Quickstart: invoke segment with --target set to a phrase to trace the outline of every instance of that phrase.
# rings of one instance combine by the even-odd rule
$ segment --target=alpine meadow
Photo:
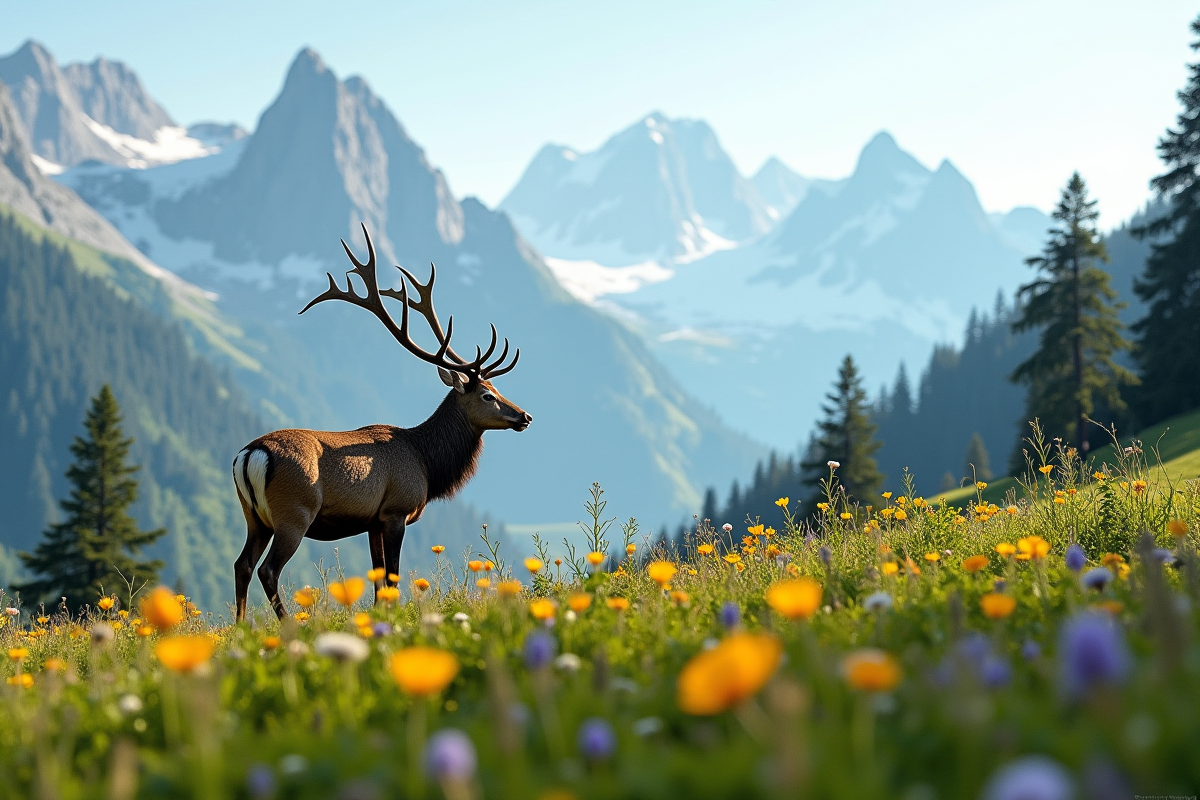
[[[354,3],[347,7],[214,2],[202,10],[56,0],[0,12],[0,271],[0,800],[518,799],[1122,800],[1196,797],[1200,782],[1200,16],[1179,4],[955,6],[670,4],[589,6]]]

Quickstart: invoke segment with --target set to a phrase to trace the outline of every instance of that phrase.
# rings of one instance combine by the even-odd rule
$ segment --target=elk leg
[[[290,523],[276,522],[274,541],[266,558],[258,570],[259,579],[276,614],[281,620],[287,611],[278,595],[278,581],[284,567],[295,553],[304,537],[307,528]]]
[[[384,526],[380,523],[374,523],[368,530],[368,538],[372,567],[374,569],[384,569],[386,564],[385,558],[384,535]],[[378,590],[381,584],[376,581],[374,588],[376,593],[375,604],[379,605]],[[382,585],[387,585],[386,570]]]
[[[245,545],[234,566],[235,580],[236,621],[241,622],[245,620],[249,584],[253,576],[254,569],[271,540],[273,531],[262,523],[252,511],[247,514],[247,539]]]
[[[384,521],[383,542],[387,575],[399,575],[399,566],[401,546],[405,531],[406,524],[405,517],[392,518]]]

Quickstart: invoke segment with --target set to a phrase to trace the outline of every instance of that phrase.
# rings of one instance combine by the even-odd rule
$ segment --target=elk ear
[[[445,385],[454,389],[459,393],[464,393],[467,385],[469,381],[469,377],[460,372],[448,370],[438,366],[439,376]]]

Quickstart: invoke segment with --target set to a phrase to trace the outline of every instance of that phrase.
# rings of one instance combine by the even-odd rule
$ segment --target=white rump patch
[[[269,460],[268,452],[261,449],[247,450],[243,449],[235,458],[233,466],[233,474],[239,495],[248,503],[267,526],[273,528],[273,521],[265,493],[266,485],[266,476]],[[247,475],[249,479],[249,487],[246,483]]]

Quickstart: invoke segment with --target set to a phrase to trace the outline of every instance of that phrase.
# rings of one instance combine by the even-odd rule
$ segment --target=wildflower
[[[648,567],[648,573],[651,579],[662,588],[666,588],[667,585],[677,572],[676,566],[672,563],[668,561],[654,561]]]
[[[997,770],[984,789],[983,800],[1069,800],[1075,795],[1068,772],[1056,762],[1045,756],[1035,755],[1023,757]]]
[[[733,553],[729,553],[722,558],[727,562],[731,564],[738,564],[742,560],[740,555]]]
[[[389,661],[389,671],[399,687],[407,694],[424,697],[439,693],[452,681],[459,671],[459,663],[455,655],[445,650],[427,647],[417,646],[400,649],[393,654]]]
[[[1065,557],[1066,566],[1073,572],[1079,573],[1086,563],[1086,555],[1078,543],[1072,543],[1068,548]]]
[[[1020,539],[1017,541],[1017,547],[1021,554],[1025,555],[1027,559],[1039,560],[1049,553],[1050,549],[1049,543],[1039,535],[1031,535]]]
[[[827,568],[831,567],[832,561],[832,552],[828,546],[822,545],[818,550],[818,554],[821,561]]]
[[[1008,505],[1005,509],[1006,513],[1012,516],[1016,516],[1019,512],[1019,508],[1015,505]]]
[[[1066,623],[1061,632],[1059,648],[1060,668],[1060,681],[1065,693],[1071,696],[1079,696],[1099,685],[1120,682],[1126,675],[1129,668],[1129,658],[1121,629],[1109,617],[1085,611],[1077,615]]]
[[[622,612],[628,609],[630,604],[628,599],[623,597],[612,597],[607,598],[606,603],[609,608],[618,612]]]
[[[19,616],[20,612],[18,608],[12,607],[6,607],[4,610],[6,614],[10,617],[15,617]]]
[[[916,563],[909,557],[905,557],[905,569],[908,574],[913,575],[920,575],[920,569]]]
[[[882,564],[880,568],[884,575],[890,576],[896,574],[899,570],[899,565],[893,561],[887,561]]]
[[[1083,574],[1081,580],[1081,584],[1086,588],[1102,591],[1112,579],[1113,574],[1108,568],[1102,567],[1096,567]]]
[[[988,483],[981,481],[977,481],[975,484],[976,488],[981,491],[987,488]]]
[[[788,506],[790,498],[786,497],[781,497],[775,501],[775,505],[782,508],[786,508]]]
[[[420,592],[426,592],[430,587],[430,582],[426,579],[422,578],[418,578],[413,581],[413,585],[416,590]]]
[[[486,572],[490,572],[495,568],[495,564],[490,560],[485,560],[483,566],[483,570]]]
[[[21,661],[28,657],[29,653],[28,649],[24,647],[18,647],[14,648],[10,648],[8,652],[8,657],[13,661]]]
[[[984,615],[993,620],[1003,619],[1012,614],[1016,606],[1016,599],[1010,596],[996,592],[992,592],[981,596],[980,605]]]
[[[1098,471],[1093,472],[1093,478],[1098,481],[1103,481],[1106,479],[1106,475],[1102,472]]]
[[[480,560],[469,560],[467,566],[471,572],[480,572],[483,568],[483,562]]]
[[[900,506],[904,506],[908,503],[908,499],[905,495],[900,495],[896,500],[896,504]]]
[[[141,617],[156,629],[163,632],[167,631],[182,621],[184,610],[172,592],[164,586],[159,586],[141,600],[139,610]]]
[[[515,597],[523,590],[520,582],[516,580],[508,580],[497,583],[496,590],[501,596],[508,597]]]
[[[114,621],[112,624],[113,630],[116,631],[123,629],[124,623],[120,621]],[[31,631],[31,635],[37,633],[36,631]]]
[[[907,513],[902,509],[896,509],[894,514],[894,518],[898,521],[902,522],[907,519]]]
[[[472,778],[475,772],[477,763],[476,750],[470,738],[460,730],[449,728],[436,732],[426,743],[424,754],[424,763],[426,772],[441,782],[464,784]],[[456,793],[447,791],[448,795],[457,797]]]
[[[298,622],[303,623],[310,619],[310,613],[303,611],[294,613],[293,618]]]
[[[312,607],[316,602],[319,592],[311,586],[306,586],[296,591],[293,595],[293,600],[300,606],[304,608]]]
[[[809,578],[783,580],[775,583],[767,590],[765,598],[769,606],[782,616],[792,620],[810,618],[820,606],[824,588],[815,581]]]
[[[319,635],[314,642],[314,648],[317,653],[343,663],[357,663],[366,659],[369,654],[369,645],[360,638],[341,632],[326,632]]]
[[[842,673],[845,680],[852,688],[872,692],[886,692],[895,687],[900,680],[901,672],[899,664],[893,656],[886,652],[875,648],[862,648],[847,655],[842,662]]]
[[[97,603],[98,607],[102,610],[107,611],[111,610],[114,606],[116,602],[115,598],[111,596],[104,596],[99,599]]]
[[[888,507],[881,510],[880,514],[883,518],[888,519],[892,518],[896,511],[896,509]]]
[[[491,585],[491,580],[487,578],[483,578],[476,581],[476,585],[481,589],[487,590]]]
[[[535,671],[544,668],[554,659],[556,647],[555,640],[543,630],[534,630],[525,638],[523,651],[524,659],[527,669]]]
[[[709,555],[714,553],[714,546],[706,543],[707,544],[702,544],[697,547],[697,552],[701,555]]]
[[[988,565],[989,561],[987,557],[983,555],[976,555],[965,559],[962,563],[962,568],[970,573],[975,573],[981,570]]]
[[[726,523],[722,525],[722,530],[727,534],[731,532],[733,528],[732,524]]]
[[[581,613],[591,606],[592,600],[592,595],[581,592],[570,595],[567,600],[567,604],[571,610],[577,613]]]
[[[44,625],[49,621],[49,617],[42,615],[37,617],[37,622],[42,625]],[[128,612],[124,611],[118,613],[123,615],[128,616]]]
[[[671,600],[676,606],[685,607],[689,604],[690,598],[687,592],[681,591],[672,591],[669,596]]]
[[[543,562],[537,558],[532,557],[524,559],[524,565],[527,570],[533,574],[538,573],[544,566]]]
[[[577,734],[577,744],[581,755],[589,761],[596,762],[608,760],[615,752],[617,744],[615,733],[608,722],[600,718],[593,717],[585,720],[581,725]]]
[[[852,519],[852,515],[848,512],[842,512],[839,514],[839,518],[843,521],[847,521]]]
[[[348,578],[343,581],[329,584],[328,589],[334,600],[346,607],[352,606],[363,593],[365,586],[363,579],[356,576]]]
[[[386,570],[383,568],[373,568],[367,572],[367,579],[372,583],[377,584],[385,578],[386,574]]]
[[[263,648],[269,651],[277,649],[281,643],[280,637],[276,636],[266,636],[263,640]]]
[[[1168,522],[1166,527],[1168,532],[1176,538],[1182,538],[1186,536],[1188,532],[1188,527],[1186,521],[1179,519],[1173,519]]]
[[[1134,481],[1132,485],[1133,489],[1136,494],[1141,494],[1147,487],[1147,481],[1139,479]]]
[[[32,675],[28,673],[21,673],[7,678],[6,681],[9,685],[17,686],[26,689],[32,688],[34,681]]]
[[[587,562],[593,566],[598,566],[605,560],[605,554],[598,551],[588,552],[585,558],[586,558]]]
[[[445,547],[442,545],[435,545],[431,547],[431,551],[436,555],[440,555],[441,553],[445,551]]]
[[[1013,555],[1017,552],[1016,546],[1010,543],[1003,542],[995,546],[995,551],[999,554],[1006,557]]]
[[[1043,475],[1049,475],[1053,469],[1053,465],[1043,465],[1038,468],[1038,471]]]
[[[375,594],[377,599],[385,604],[389,604],[398,600],[400,596],[400,592],[397,586],[383,586],[376,590]]]
[[[547,598],[539,598],[532,601],[529,606],[532,616],[540,621],[553,620],[556,613],[557,605],[554,600]]]
[[[388,573],[387,577],[387,581],[391,584],[399,584],[400,580],[400,576],[395,573]]]
[[[626,553],[631,556],[635,553],[636,549],[636,545],[633,543],[631,543],[626,546]]]
[[[840,462],[835,460],[831,460],[827,462],[827,466],[831,469],[836,469],[841,466]]]
[[[161,664],[173,672],[188,673],[209,661],[215,648],[212,638],[205,636],[176,636],[160,640],[155,648],[155,654]]]
[[[828,511],[829,507],[829,504],[825,502],[820,502],[815,505],[821,511]]]
[[[92,626],[90,633],[93,645],[105,645],[113,641],[115,634],[114,630],[108,623],[100,622]]]
[[[782,645],[778,639],[769,635],[739,633],[731,635],[711,649],[703,651],[695,656],[684,666],[677,679],[677,702],[684,712],[695,715],[713,715],[739,704],[757,693],[775,672],[781,659]]]
[[[863,608],[870,612],[884,611],[892,608],[894,602],[892,596],[886,592],[881,591],[870,594],[864,601]]]
[[[578,655],[571,653],[563,653],[556,658],[554,662],[556,667],[561,670],[572,673],[578,672],[582,665],[582,661]]]

